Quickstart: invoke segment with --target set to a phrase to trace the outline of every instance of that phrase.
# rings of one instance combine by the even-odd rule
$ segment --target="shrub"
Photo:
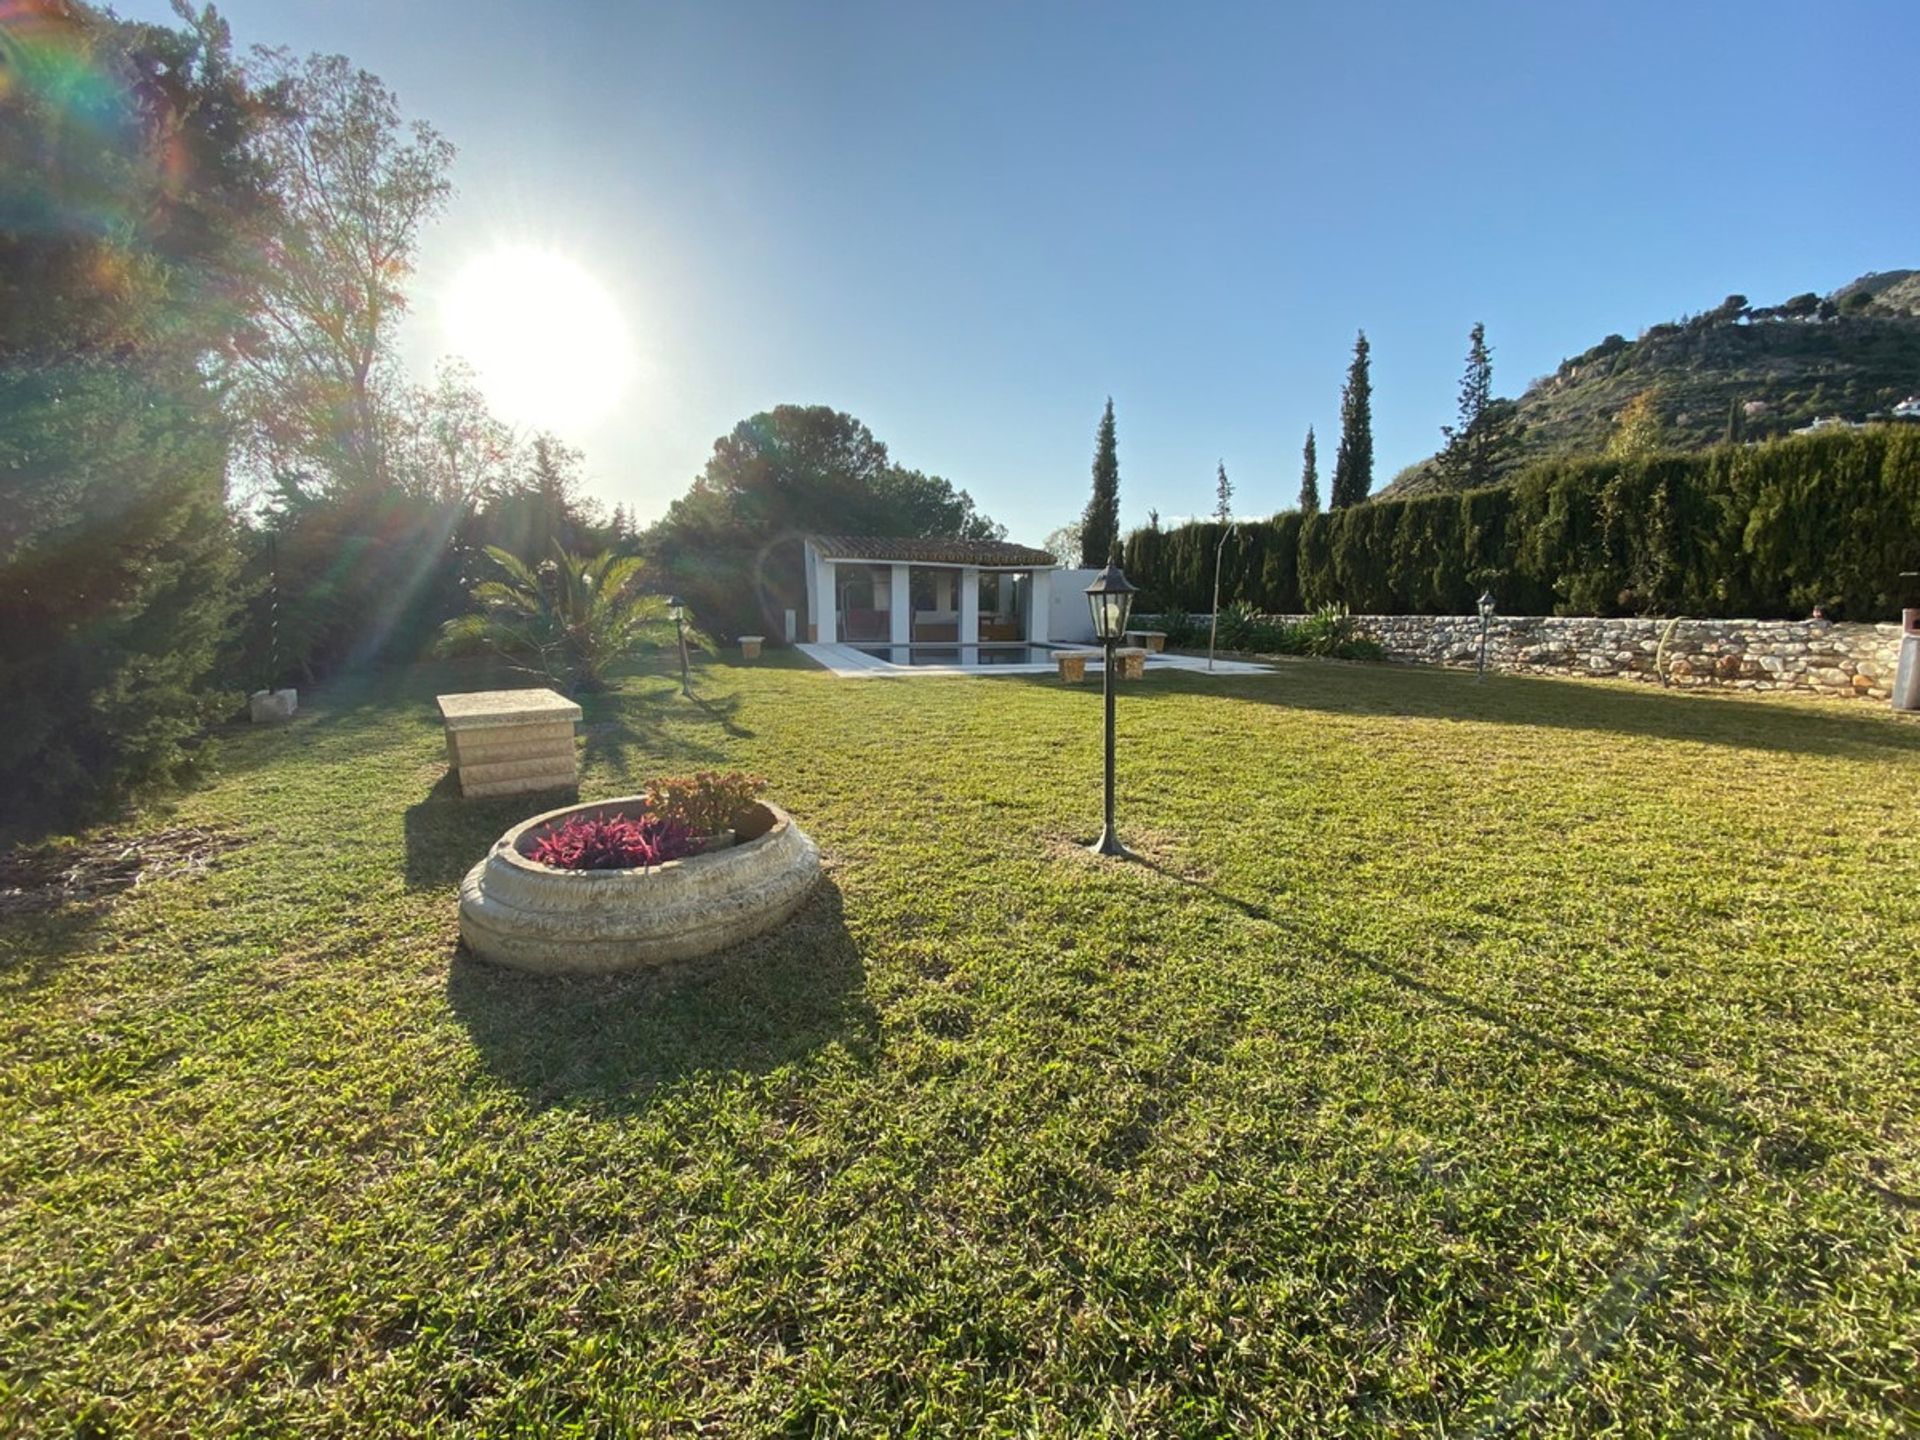
[[[1900,575],[1920,550],[1920,427],[1885,426],[1743,446],[1639,457],[1560,456],[1536,459],[1499,488],[1370,501],[1338,511],[1246,522],[1223,554],[1222,587],[1255,610],[1283,614],[1338,600],[1362,613],[1468,614],[1480,589],[1493,589],[1503,614],[1683,614],[1706,617],[1800,618],[1815,604],[1852,620],[1893,619],[1899,612]],[[1128,577],[1166,610],[1209,604],[1217,526],[1197,522],[1161,532],[1135,532],[1126,547]]]
[[[1199,631],[1189,613],[1182,609],[1175,608],[1164,611],[1155,618],[1157,628],[1164,632],[1168,647],[1178,648],[1190,645]]]
[[[707,836],[731,828],[741,813],[751,806],[766,784],[765,779],[737,771],[725,773],[702,771],[690,776],[661,778],[650,782],[646,796],[650,812],[682,823],[694,835]]]
[[[471,593],[480,610],[445,623],[440,644],[441,653],[451,655],[490,652],[575,690],[592,691],[607,688],[612,667],[632,656],[646,640],[673,638],[665,597],[641,591],[646,562],[609,551],[590,557],[575,556],[556,543],[551,558],[535,568],[497,546],[485,550],[504,577],[478,584]]]
[[[621,814],[606,816],[575,815],[538,838],[527,851],[529,858],[540,863],[571,870],[601,870],[648,867],[698,853],[701,844],[682,820],[648,811],[633,819]]]
[[[1219,648],[1240,651],[1252,649],[1259,629],[1264,628],[1254,610],[1243,602],[1223,607],[1217,618],[1217,624],[1212,629],[1212,637]]]
[[[1292,653],[1323,658],[1338,656],[1343,647],[1352,639],[1351,621],[1345,606],[1325,605],[1291,628],[1296,648]]]

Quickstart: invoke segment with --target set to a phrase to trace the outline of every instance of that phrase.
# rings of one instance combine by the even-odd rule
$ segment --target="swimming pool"
[[[872,679],[882,677],[1022,676],[1055,675],[1057,656],[1065,651],[1088,655],[1087,673],[1098,679],[1101,667],[1099,653],[1092,645],[1016,643],[894,645],[801,642],[795,648],[837,677]],[[1156,653],[1147,658],[1147,672],[1175,671],[1228,674],[1265,673],[1269,667],[1255,663],[1220,660],[1211,673],[1204,657]]]
[[[1054,647],[1007,643],[984,643],[972,645],[860,645],[847,647],[862,654],[895,666],[936,666],[969,668],[1002,665],[1046,665],[1052,663]]]

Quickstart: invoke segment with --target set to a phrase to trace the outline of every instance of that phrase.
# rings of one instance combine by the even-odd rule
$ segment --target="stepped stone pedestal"
[[[567,788],[578,784],[574,728],[582,713],[579,705],[548,689],[522,689],[450,694],[436,697],[445,726],[449,759],[458,776],[463,797],[476,798]]]

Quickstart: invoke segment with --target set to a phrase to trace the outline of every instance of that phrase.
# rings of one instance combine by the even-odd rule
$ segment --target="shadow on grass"
[[[1777,1177],[1791,1177],[1820,1168],[1833,1158],[1833,1148],[1811,1136],[1787,1127],[1763,1125],[1741,1114],[1714,1109],[1699,1102],[1684,1090],[1546,1032],[1472,998],[1460,995],[1385,959],[1342,945],[1338,951],[1343,960],[1379,975],[1445,1009],[1472,1017],[1494,1026],[1522,1044],[1561,1057],[1583,1070],[1645,1095],[1671,1115],[1718,1135],[1723,1144],[1748,1150],[1762,1170]],[[1281,924],[1270,909],[1138,856],[1134,862],[1176,882],[1198,889],[1252,919],[1276,926]],[[1852,1178],[1874,1196],[1899,1211],[1920,1211],[1920,1195],[1856,1174]]]
[[[1122,705],[1177,696],[1206,696],[1329,714],[1398,716],[1591,731],[1794,753],[1843,754],[1868,750],[1920,753],[1920,727],[1885,714],[1882,702],[1833,700],[1817,707],[1783,704],[1772,698],[1672,690],[1625,681],[1591,681],[1549,676],[1489,675],[1483,684],[1470,672],[1428,667],[1371,663],[1291,660],[1276,662],[1274,672],[1250,677],[1152,669],[1144,681],[1126,683],[1119,696]],[[1025,677],[1028,683],[1059,686],[1052,678]]]
[[[878,1019],[864,997],[864,966],[844,922],[841,894],[827,879],[785,925],[717,955],[631,975],[596,977],[548,977],[492,966],[460,950],[450,970],[449,1000],[491,1073],[537,1109],[559,1106],[627,1113],[647,1108],[663,1089],[698,1075],[764,1074],[837,1042],[865,1060],[878,1048]]]
[[[573,787],[474,800],[462,799],[457,777],[449,770],[434,784],[425,797],[404,811],[405,878],[408,889],[438,889],[455,887],[467,870],[484,856],[504,831],[536,814],[572,803],[578,796]]]
[[[715,698],[708,698],[696,692],[692,697],[692,703],[731,738],[747,739],[754,738],[755,732],[739,724],[735,718],[741,705],[738,694],[729,694]]]
[[[1524,1046],[1561,1057],[1584,1071],[1644,1095],[1670,1115],[1719,1136],[1723,1143],[1751,1149],[1763,1167],[1776,1174],[1796,1174],[1820,1167],[1832,1156],[1830,1148],[1809,1136],[1781,1128],[1764,1126],[1746,1117],[1708,1107],[1677,1086],[1622,1065],[1615,1060],[1555,1036],[1477,1000],[1453,992],[1405,968],[1345,945],[1336,947],[1344,961],[1370,971],[1447,1010],[1491,1024]],[[1279,928],[1283,922],[1268,908],[1137,855],[1133,862],[1170,880],[1201,891],[1251,919]],[[1902,1208],[1920,1206],[1920,1199],[1874,1186],[1884,1198]]]
[[[699,715],[709,708],[697,699],[691,706],[678,694],[677,687],[659,696],[609,692],[579,697],[584,712],[580,727],[583,767],[601,767],[622,781],[641,781],[696,765],[715,766],[725,763],[726,753],[710,745],[694,742],[664,729],[661,722],[673,716],[670,706],[688,707],[682,714]],[[752,733],[732,726],[729,719],[737,701],[712,713],[732,735],[748,736]]]
[[[71,955],[85,948],[112,908],[104,902],[70,904],[44,913],[10,916],[0,920],[0,995],[24,995],[50,982]]]

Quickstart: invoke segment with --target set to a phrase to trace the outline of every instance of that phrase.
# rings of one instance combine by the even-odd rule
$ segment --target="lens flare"
[[[613,297],[584,267],[555,250],[513,245],[474,258],[459,274],[445,296],[443,318],[451,349],[472,364],[487,400],[507,419],[564,432],[604,418],[621,399],[634,373],[632,337]]]

